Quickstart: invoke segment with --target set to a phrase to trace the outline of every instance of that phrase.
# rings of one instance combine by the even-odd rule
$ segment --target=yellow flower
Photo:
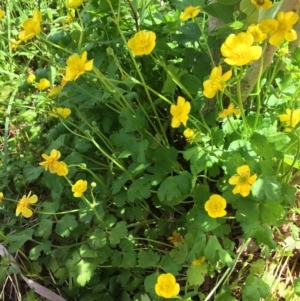
[[[200,6],[194,7],[195,6],[190,6],[186,8],[185,9],[182,13],[181,12],[180,19],[183,21],[187,21],[188,19],[196,17],[200,12]]]
[[[66,164],[62,161],[55,161],[53,165],[53,169],[58,176],[66,176],[68,173],[68,168]]]
[[[238,115],[241,113],[239,109],[234,109],[234,106],[231,102],[226,110],[225,108],[222,112],[219,113],[218,118],[224,118],[228,117],[233,114]]]
[[[20,40],[16,41],[15,39],[11,39],[10,42],[10,49],[14,50],[15,52],[17,50],[18,46],[22,41]]]
[[[300,109],[292,110],[290,109],[286,109],[286,114],[279,115],[279,117],[280,121],[286,123],[286,125],[293,128],[299,123],[300,119]],[[288,128],[284,131],[289,132],[292,130],[289,128]]]
[[[82,6],[83,1],[81,0],[67,0],[65,3],[65,4],[68,8],[72,8],[74,9],[80,6],[81,4]]]
[[[73,196],[79,198],[77,197],[81,197],[83,193],[87,190],[87,181],[83,180],[78,180],[72,187]]]
[[[176,283],[176,279],[175,278],[171,273],[166,273],[168,274],[162,274],[158,276],[157,282],[155,285],[155,291],[157,295],[166,298],[172,298],[178,295],[180,290],[180,287],[178,283]]]
[[[66,62],[67,64],[66,70],[66,74],[64,78],[65,81],[75,81],[79,76],[83,74],[87,71],[91,71],[93,68],[93,60],[91,60],[87,61],[87,53],[88,52],[84,51],[81,56],[77,54],[73,54],[68,58]]]
[[[4,19],[5,13],[1,8],[0,11],[0,21],[3,17]]]
[[[183,134],[186,139],[189,139],[193,137],[195,131],[192,129],[188,128],[184,130]]]
[[[44,90],[50,87],[50,81],[48,79],[44,78],[42,78],[36,85],[39,90]]]
[[[68,108],[56,107],[58,108],[54,108],[51,110],[53,111],[48,114],[53,117],[58,118],[60,117],[64,119],[68,117],[71,113],[71,110]]]
[[[54,87],[49,91],[48,96],[49,97],[53,96],[61,92],[62,91],[62,87],[60,86],[56,86]]]
[[[225,83],[230,79],[232,75],[232,71],[231,70],[222,75],[222,66],[217,66],[219,67],[214,67],[211,72],[210,76],[208,80],[204,81],[203,85],[204,87],[203,95],[207,97],[208,98],[212,98],[216,95],[217,91],[219,91],[223,92],[224,90]]]
[[[206,259],[205,256],[203,256],[198,259],[193,260],[192,263],[193,265],[200,266],[205,260]]]
[[[134,55],[147,55],[151,53],[155,46],[156,35],[154,32],[150,31],[143,30],[138,32],[132,37],[132,38],[128,40],[127,45],[128,47]]]
[[[254,40],[253,36],[249,33],[242,32],[237,35],[233,34],[230,34],[222,45],[221,48],[221,53],[225,57],[225,62],[230,65],[241,66],[245,65],[249,63],[254,60],[258,60],[261,56],[262,50],[261,46],[252,46]]]
[[[229,180],[229,184],[234,185],[236,185],[232,192],[235,194],[240,194],[244,197],[248,196],[250,193],[252,186],[255,182],[257,178],[257,175],[255,174],[251,176],[250,175],[250,169],[248,165],[244,165],[237,168],[237,175],[232,176]]]
[[[207,202],[206,202],[204,207],[210,217],[214,218],[221,217],[225,216],[227,212],[226,211],[225,209],[227,204],[225,199],[220,196],[220,195],[215,194],[211,196]]]
[[[54,169],[54,165],[59,159],[61,155],[60,152],[55,149],[51,150],[50,156],[45,154],[42,154],[42,158],[43,158],[47,161],[40,162],[39,165],[44,166],[46,171],[47,171],[49,167],[50,174],[51,173],[56,173],[56,170]]]
[[[272,2],[269,0],[251,0],[251,3],[255,5],[257,8],[261,8],[266,10],[267,9],[271,7],[272,6]]]
[[[3,192],[0,192],[0,203],[3,201],[4,197],[4,196]]]
[[[24,30],[20,32],[18,36],[21,41],[27,42],[27,40],[31,39],[41,31],[41,28],[40,23],[42,20],[42,15],[40,11],[35,10],[32,18],[29,18],[22,23],[22,27]]]
[[[70,9],[67,14],[65,22],[69,23],[70,22],[75,18],[75,9]]]
[[[172,119],[171,126],[171,127],[176,128],[177,128],[181,125],[179,124],[182,123],[186,126],[187,121],[188,119],[188,115],[191,109],[191,106],[189,102],[186,102],[184,98],[180,96],[178,96],[177,103],[177,105],[171,105],[170,112],[173,117]]]
[[[166,239],[169,240],[175,247],[178,246],[179,243],[184,243],[184,239],[181,235],[180,233],[179,233],[175,230],[173,231],[171,236]]]
[[[34,82],[36,78],[34,74],[32,73],[30,73],[27,78],[27,82],[31,84],[34,83]]]
[[[253,36],[254,40],[254,42],[261,42],[265,40],[267,36],[267,34],[261,31],[260,26],[259,24],[255,25],[256,24],[252,24],[248,27],[247,32],[248,32]]]
[[[38,197],[36,195],[32,195],[31,197],[31,192],[28,192],[30,193],[26,196],[25,194],[19,201],[17,205],[16,212],[16,216],[19,216],[21,213],[23,217],[27,218],[31,217],[33,213],[29,206],[31,205],[29,204],[34,204],[38,201]]]
[[[298,21],[299,15],[293,11],[287,12],[282,11],[278,13],[276,20],[272,19],[267,19],[263,20],[260,24],[260,29],[265,32],[270,34],[269,43],[274,46],[278,46],[286,40],[289,42],[293,41],[297,39],[297,32],[291,27]]]

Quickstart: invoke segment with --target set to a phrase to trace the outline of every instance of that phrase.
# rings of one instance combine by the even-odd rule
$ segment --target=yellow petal
[[[32,216],[33,214],[32,210],[26,207],[22,210],[22,215],[26,218],[28,218]]]

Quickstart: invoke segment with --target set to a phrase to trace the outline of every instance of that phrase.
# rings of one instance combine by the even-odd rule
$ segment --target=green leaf
[[[179,243],[177,247],[170,252],[169,253],[170,256],[176,264],[183,264],[185,262],[185,258],[188,253],[188,248],[186,244],[184,243]]]
[[[259,155],[263,157],[268,158],[276,157],[278,154],[278,153],[275,148],[275,143],[266,142],[268,141],[268,137],[267,137],[264,135],[258,133],[254,133],[251,137],[250,140],[253,150],[255,150]]]
[[[98,269],[98,264],[94,264],[83,260],[81,260],[75,267],[77,274],[76,282],[82,287],[86,285],[92,277],[94,275],[94,271],[97,267]]]
[[[122,252],[122,258],[121,267],[125,268],[126,269],[132,268],[136,267],[136,252],[132,251],[130,252]]]
[[[191,165],[191,171],[193,175],[197,175],[206,168],[207,160],[207,154],[201,147],[197,146],[184,151],[183,150],[183,155],[184,159],[190,161]]]
[[[189,194],[191,189],[191,183],[192,177],[188,172],[184,171],[179,175],[175,176],[171,176],[165,179],[161,184],[158,190],[157,195],[160,201],[164,203],[165,204],[167,204],[175,199],[177,199],[182,196],[185,196]]]
[[[149,198],[151,195],[151,183],[149,183],[149,179],[147,178],[141,178],[136,180],[132,183],[127,191],[128,200],[133,203],[136,199],[141,200]]]
[[[283,208],[279,203],[273,201],[265,200],[267,201],[263,201],[260,205],[260,215],[261,221],[269,225],[277,225],[281,224],[282,220],[285,216],[285,212]]]
[[[121,239],[125,238],[127,236],[128,232],[127,228],[126,227],[126,222],[124,221],[120,221],[122,222],[118,222],[114,228],[110,231],[109,239],[111,244],[114,245],[119,244]]]
[[[89,241],[92,247],[99,249],[103,247],[107,244],[107,235],[105,231],[101,229],[96,229],[93,233],[89,238]]]
[[[6,235],[7,243],[12,242],[14,243],[10,245],[8,250],[10,253],[14,253],[24,245],[27,241],[32,239],[32,234],[33,236],[34,229],[27,229],[23,231],[18,231],[17,233],[9,234]]]
[[[216,264],[219,260],[225,265],[231,266],[233,263],[233,261],[228,252],[225,251],[220,244],[216,236],[210,236],[204,251],[204,255],[208,261],[212,264]]]
[[[52,220],[48,219],[43,219],[39,222],[39,226],[37,231],[36,234],[37,235],[41,237],[43,237],[43,239],[47,239],[50,235],[52,231],[52,224],[53,224]]]
[[[44,241],[43,240],[42,244],[35,246],[31,248],[29,254],[29,258],[34,261],[36,261],[41,255],[42,250],[45,254],[49,254],[51,250],[51,245],[50,241],[46,241],[48,240]]]
[[[211,4],[205,7],[203,7],[203,10],[208,13],[208,14],[221,20],[226,24],[229,23],[236,21],[234,19],[233,13],[235,12],[234,5],[225,5],[218,3],[213,3],[215,4]]]
[[[57,223],[55,229],[55,233],[63,237],[68,237],[75,228],[77,228],[78,224],[74,215],[69,214],[65,214]]]
[[[152,250],[147,250],[149,251],[140,251],[138,254],[138,263],[140,267],[145,269],[148,268],[157,266],[158,263],[160,259],[160,257],[157,253]]]
[[[124,172],[124,173],[121,174],[117,179],[113,181],[112,186],[111,193],[114,195],[120,191],[121,189],[122,188],[123,188],[125,184],[129,179],[129,178],[128,174]]]
[[[257,259],[256,261],[251,263],[250,272],[250,273],[255,275],[258,276],[262,276],[264,274],[265,266],[265,261],[262,259]]]
[[[300,278],[298,278],[293,281],[294,291],[297,296],[300,296]]]
[[[164,255],[166,256],[162,256],[162,258],[159,264],[162,270],[166,273],[172,273],[173,275],[177,275],[178,271],[182,269],[182,265],[179,265],[174,262],[170,256],[171,255]]]
[[[183,33],[181,34],[174,35],[173,39],[179,43],[177,44],[183,45],[188,42],[198,41],[201,35],[200,29],[199,28],[197,24],[192,22],[187,22],[186,24],[178,28],[179,31]]]
[[[166,66],[169,72],[167,74],[167,78],[164,84],[162,91],[163,94],[174,94],[177,85],[173,79],[175,79],[180,82],[180,77],[181,79],[182,75],[186,73],[186,71],[180,71],[180,68],[176,67],[173,65],[170,64]]]
[[[237,299],[233,297],[232,296],[232,289],[227,285],[222,285],[222,286],[219,293],[215,296],[215,301],[237,301]]]
[[[30,164],[26,164],[28,165],[24,166],[23,172],[26,178],[27,183],[28,182],[32,182],[32,181],[37,179],[41,174],[44,170],[44,168],[45,167],[41,166],[36,167]]]
[[[188,268],[186,274],[187,272],[187,280],[190,285],[194,285],[199,286],[203,283],[205,279],[205,275],[207,274],[207,265],[204,261],[201,265],[196,265],[192,263]]]
[[[243,300],[246,301],[255,301],[260,300],[268,296],[270,292],[270,288],[268,284],[266,283],[261,279],[254,276],[250,274],[247,278],[245,284],[245,285],[242,291]]]
[[[281,184],[276,180],[275,176],[263,176],[256,180],[256,181],[252,186],[252,195],[258,199],[262,199],[265,197],[266,199],[275,201],[280,199],[281,195]]]
[[[195,76],[190,74],[184,74],[181,79],[181,83],[187,90],[191,95],[195,95],[198,93],[201,86],[201,82],[198,77]]]
[[[237,3],[237,2],[241,0],[217,0],[217,2],[223,5],[229,5]]]

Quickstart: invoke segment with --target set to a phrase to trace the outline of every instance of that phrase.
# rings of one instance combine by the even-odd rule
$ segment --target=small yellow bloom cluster
[[[73,54],[68,58],[66,62],[67,66],[66,67],[66,73],[64,79],[66,82],[71,81],[75,81],[79,76],[83,74],[87,71],[91,71],[93,68],[93,59],[88,61],[87,60],[87,53],[88,52],[84,51],[81,56],[77,54]]]
[[[218,118],[218,119],[221,118],[225,118],[231,116],[232,114],[236,115],[236,116],[241,114],[241,111],[238,109],[234,109],[234,104],[232,103],[230,103],[227,109],[225,109],[221,112],[219,113]]]
[[[34,204],[37,203],[38,199],[39,198],[35,195],[31,195],[31,192],[29,192],[29,193],[27,196],[25,195],[20,199],[17,205],[16,212],[16,216],[18,216],[21,214],[23,217],[28,218],[32,216],[33,214],[32,210],[30,208],[30,204]]]
[[[83,194],[87,189],[87,181],[83,180],[78,180],[72,187],[73,196],[77,198],[81,197]]]
[[[1,8],[0,10],[0,20],[4,18],[5,14],[5,13]]]
[[[208,98],[212,98],[216,95],[217,91],[219,91],[224,92],[225,84],[231,77],[232,75],[232,71],[230,70],[225,73],[222,76],[222,66],[217,66],[219,67],[214,67],[211,72],[210,76],[208,80],[204,81],[203,85],[204,87],[203,95],[207,97]]]
[[[237,175],[232,176],[229,180],[229,184],[234,185],[236,185],[232,192],[235,194],[240,194],[244,197],[248,196],[250,193],[252,186],[255,182],[257,178],[257,175],[255,174],[251,176],[250,175],[250,169],[248,165],[244,165],[237,168]]]
[[[298,123],[299,123],[300,119],[300,109],[290,110],[292,109],[286,109],[286,114],[279,115],[279,118],[281,122],[285,123],[287,127],[285,130],[287,132],[291,132],[292,129],[290,128],[295,128]]]
[[[71,110],[68,108],[56,107],[58,108],[54,108],[51,110],[53,111],[48,114],[51,116],[57,118],[61,118],[65,119],[66,118],[71,114]]]
[[[293,41],[297,39],[297,32],[292,28],[294,24],[298,21],[299,15],[293,11],[287,12],[280,11],[278,14],[276,19],[263,19],[259,25],[260,30],[264,33],[270,35],[269,43],[274,46],[278,46],[284,42],[284,40],[289,42]]]
[[[49,80],[45,78],[41,78],[39,82],[36,85],[38,89],[42,91],[50,87],[50,82]]]
[[[199,258],[192,261],[192,264],[196,266],[200,266],[203,262],[205,262],[206,259],[205,256],[203,256]]]
[[[69,8],[75,9],[76,8],[82,5],[83,1],[84,0],[67,0],[65,3],[65,5]]]
[[[226,215],[226,211],[225,209],[227,204],[225,199],[220,196],[221,195],[213,194],[205,204],[204,207],[207,212],[209,216],[213,218],[222,217]]]
[[[0,192],[0,203],[3,201],[4,197],[4,196],[3,192]]]
[[[261,31],[260,26],[259,24],[252,24],[248,27],[247,32],[249,33],[253,36],[254,42],[261,42],[265,40],[267,36],[267,34]]]
[[[175,297],[179,294],[180,288],[179,284],[177,283],[175,277],[170,273],[166,273],[168,274],[162,274],[158,276],[157,282],[155,285],[155,291],[158,296],[165,298],[171,298]]]
[[[195,18],[200,12],[200,6],[194,7],[195,6],[190,6],[186,8],[185,9],[182,13],[181,12],[180,19],[183,21],[187,21],[188,19]]]
[[[141,55],[146,55],[150,54],[153,50],[155,46],[156,35],[155,33],[151,31],[142,30],[138,32],[132,37],[132,38],[128,40],[127,45],[133,54],[138,56]]]
[[[36,10],[33,13],[33,17],[31,18],[29,18],[23,22],[21,26],[22,26],[23,29],[24,30],[19,33],[18,37],[20,41],[24,41],[26,44],[27,40],[29,40],[33,38],[38,34],[39,34],[41,30],[41,26],[40,24],[42,20],[42,15],[40,11]]]
[[[179,96],[177,100],[177,105],[171,105],[170,111],[172,116],[173,116],[171,124],[171,127],[176,128],[180,127],[181,122],[185,127],[188,119],[188,115],[191,109],[191,107],[190,103],[186,101],[183,97]]]
[[[50,173],[55,173],[60,176],[66,176],[68,173],[68,168],[66,164],[62,161],[58,161],[58,160],[61,156],[60,152],[55,149],[53,149],[50,154],[51,155],[43,154],[42,153],[42,157],[46,160],[38,164],[45,167],[46,172],[49,168]]]

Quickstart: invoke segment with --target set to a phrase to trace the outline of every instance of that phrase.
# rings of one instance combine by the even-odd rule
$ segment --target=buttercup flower
[[[179,233],[175,230],[171,233],[173,234],[169,237],[168,237],[167,241],[168,239],[175,247],[178,246],[179,243],[183,243],[184,242],[184,238],[182,237],[180,233]]]
[[[27,78],[27,82],[31,84],[34,83],[34,82],[36,78],[34,74],[32,73],[30,73]]]
[[[234,104],[232,103],[230,103],[227,109],[224,109],[223,111],[219,113],[218,118],[224,118],[228,117],[233,114],[236,115],[238,115],[242,112],[238,109],[234,109]]]
[[[186,8],[185,9],[182,13],[181,12],[180,19],[183,21],[187,21],[188,19],[196,17],[200,12],[200,6],[194,7],[195,6],[190,6]]]
[[[56,161],[53,165],[53,169],[58,176],[66,176],[68,173],[68,168],[66,164],[62,161]]]
[[[128,40],[127,45],[128,47],[134,55],[146,55],[150,54],[153,50],[155,46],[156,35],[154,32],[150,31],[143,30],[138,32],[132,37],[132,38]]]
[[[93,68],[93,60],[91,60],[87,61],[87,53],[85,50],[81,56],[77,54],[73,54],[68,58],[66,62],[67,64],[66,70],[66,74],[64,78],[65,81],[75,81],[79,76],[83,74],[87,71],[91,71]]]
[[[286,128],[285,130],[286,132],[290,132],[292,127],[293,128],[299,123],[300,119],[300,109],[293,110],[289,109],[286,109],[286,114],[279,115],[279,117],[280,121],[286,123],[287,126],[291,128]]]
[[[39,90],[44,90],[50,87],[50,81],[48,79],[44,78],[42,78],[36,85]]]
[[[22,41],[27,42],[27,40],[31,39],[41,31],[41,28],[40,23],[42,20],[42,15],[40,11],[35,10],[32,18],[29,18],[22,23],[22,27],[24,30],[19,33],[18,38]]]
[[[212,98],[216,95],[217,91],[219,91],[223,92],[225,87],[226,82],[230,79],[232,75],[232,71],[231,70],[222,75],[222,66],[217,66],[219,67],[214,67],[211,72],[210,76],[208,80],[204,81],[203,85],[204,87],[203,95],[207,97],[208,98]]]
[[[184,130],[183,134],[186,139],[188,139],[192,138],[194,134],[194,130],[189,128],[188,128]]]
[[[81,197],[83,193],[87,190],[87,181],[83,180],[78,180],[72,187],[73,196],[79,198],[77,197]]]
[[[67,14],[65,22],[69,23],[70,22],[75,18],[75,9],[70,9],[68,13]]]
[[[206,259],[205,256],[203,256],[198,259],[193,260],[192,263],[193,265],[200,266],[205,260]]]
[[[257,8],[261,8],[266,10],[267,9],[271,7],[272,6],[272,2],[269,0],[251,0],[251,3],[255,5]]]
[[[4,197],[4,196],[3,192],[0,192],[0,203],[3,201]]]
[[[47,161],[40,162],[39,165],[44,166],[46,171],[47,171],[49,167],[50,174],[51,173],[56,173],[56,170],[54,169],[54,165],[59,159],[61,155],[60,152],[55,149],[53,149],[50,154],[50,156],[46,155],[47,154],[42,154],[42,157]]]
[[[56,107],[58,108],[54,108],[51,110],[53,111],[48,114],[53,117],[58,118],[60,117],[64,119],[68,117],[71,113],[71,110],[68,108]]]
[[[297,32],[292,28],[294,24],[298,21],[299,15],[293,11],[285,12],[282,11],[278,13],[276,20],[272,19],[267,19],[263,20],[260,24],[260,29],[264,32],[270,34],[269,43],[274,46],[278,46],[286,40],[289,42],[293,41],[297,39]]]
[[[260,26],[259,24],[255,25],[256,24],[252,24],[248,27],[247,32],[248,32],[253,36],[254,40],[254,42],[261,42],[265,40],[267,36],[267,34],[261,31]]]
[[[215,194],[211,196],[207,202],[206,202],[204,207],[210,217],[214,218],[221,217],[225,216],[227,212],[226,211],[225,209],[227,204],[225,199],[220,196],[220,195]]]
[[[27,218],[31,217],[33,213],[29,206],[31,205],[29,204],[34,204],[38,201],[38,197],[36,195],[32,195],[31,197],[31,192],[28,192],[30,193],[26,196],[25,194],[19,201],[17,205],[16,212],[16,216],[19,216],[21,213],[23,217]]]
[[[68,8],[72,8],[74,9],[80,6],[81,4],[82,6],[83,0],[67,0],[65,3],[65,4]]]
[[[225,62],[230,65],[241,66],[245,65],[249,63],[254,60],[258,60],[261,56],[262,50],[261,46],[252,46],[254,39],[252,35],[248,32],[242,32],[237,35],[233,34],[230,34],[222,45],[221,50],[222,55],[225,57]]]
[[[0,11],[0,21],[3,17],[4,19],[5,13],[1,8]]]
[[[171,298],[176,296],[179,294],[180,288],[179,284],[177,283],[175,277],[170,273],[166,273],[168,274],[162,274],[158,276],[157,282],[155,286],[155,291],[157,295],[166,298]]]
[[[248,196],[250,193],[252,186],[255,182],[257,178],[257,175],[255,174],[251,176],[250,175],[250,169],[248,165],[244,165],[237,168],[237,175],[232,176],[229,180],[229,184],[234,185],[236,185],[232,192],[235,194],[240,194],[244,197]]]
[[[53,96],[61,92],[62,91],[62,87],[60,86],[56,86],[54,87],[49,91],[48,96],[49,97]]]
[[[18,46],[22,41],[20,40],[16,41],[15,39],[11,39],[10,42],[10,49],[14,50],[15,52],[17,50]]]
[[[170,112],[173,117],[172,119],[171,126],[172,127],[177,129],[180,125],[181,122],[185,127],[188,119],[188,115],[191,109],[191,106],[189,102],[186,102],[184,98],[180,96],[178,96],[177,103],[177,105],[171,105]]]

